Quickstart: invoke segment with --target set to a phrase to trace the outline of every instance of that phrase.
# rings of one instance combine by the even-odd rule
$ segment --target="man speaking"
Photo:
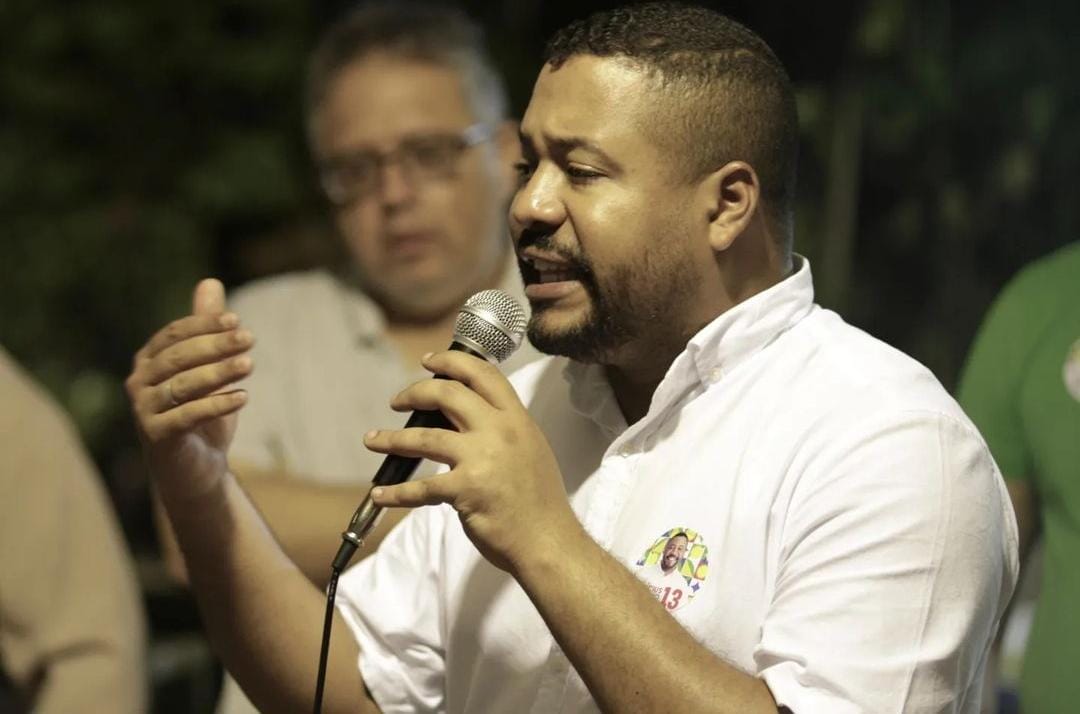
[[[448,465],[440,476],[374,490],[378,505],[417,507],[372,555],[344,575],[326,685],[326,711],[464,711],[976,712],[987,650],[1016,578],[1016,531],[1001,478],[976,430],[926,369],[814,304],[809,263],[791,251],[797,123],[790,81],[769,47],[748,29],[715,12],[680,5],[652,4],[608,11],[570,25],[553,38],[521,126],[523,161],[509,220],[532,311],[528,337],[551,356],[505,379],[494,367],[463,353],[442,352],[424,357],[426,369],[449,378],[419,381],[392,399],[397,411],[440,409],[456,428],[370,431],[364,441],[374,452],[426,457]],[[247,347],[234,341],[236,318],[223,312],[219,283],[198,285],[194,313],[162,329],[137,355],[128,387],[149,463],[177,533],[214,647],[252,699],[266,711],[300,711],[312,701],[324,598],[280,551],[224,465],[229,436],[245,398],[227,364]],[[655,543],[686,534],[686,593],[674,611],[662,605],[641,578],[655,563]]]

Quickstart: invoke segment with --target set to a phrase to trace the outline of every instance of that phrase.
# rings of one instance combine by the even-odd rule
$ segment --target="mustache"
[[[556,243],[552,233],[535,229],[525,229],[520,234],[518,244],[519,250],[532,247],[554,255],[567,262],[571,268],[587,275],[592,276],[591,264],[577,251]]]

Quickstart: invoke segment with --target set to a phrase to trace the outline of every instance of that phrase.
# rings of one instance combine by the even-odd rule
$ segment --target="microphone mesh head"
[[[458,313],[455,325],[455,338],[485,354],[492,361],[501,362],[510,356],[522,342],[527,322],[525,311],[512,297],[499,290],[489,289],[472,295]]]

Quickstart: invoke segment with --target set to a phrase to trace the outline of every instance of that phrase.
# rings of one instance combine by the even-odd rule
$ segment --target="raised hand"
[[[446,351],[426,357],[424,367],[452,379],[428,379],[412,385],[394,398],[390,406],[398,411],[441,409],[458,431],[421,428],[368,432],[364,444],[373,451],[428,458],[449,465],[450,471],[426,479],[375,489],[372,495],[376,503],[385,507],[404,506],[413,507],[447,502],[457,510],[469,537],[488,561],[513,574],[535,549],[558,548],[557,539],[580,532],[580,526],[569,504],[559,467],[547,441],[504,376],[492,365],[463,352]]]
[[[226,471],[226,452],[235,430],[237,412],[246,401],[246,391],[231,386],[252,371],[252,360],[246,353],[254,342],[251,333],[240,328],[237,315],[225,312],[225,290],[219,281],[207,278],[195,287],[192,314],[174,321],[160,330],[136,353],[126,385],[136,424],[152,473],[166,500],[196,498],[215,486]]]

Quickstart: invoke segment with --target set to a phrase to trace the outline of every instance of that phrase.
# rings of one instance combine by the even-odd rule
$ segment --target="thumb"
[[[210,278],[201,281],[196,285],[193,296],[193,314],[218,314],[225,311],[225,290],[223,285],[218,279]]]

